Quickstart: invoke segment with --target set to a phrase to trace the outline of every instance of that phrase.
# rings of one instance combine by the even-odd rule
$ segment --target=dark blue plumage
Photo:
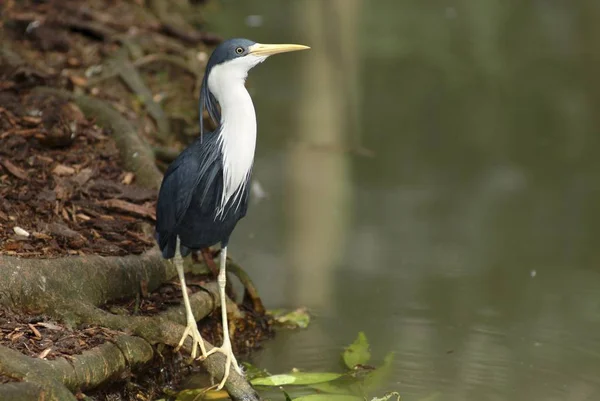
[[[157,210],[156,239],[164,257],[169,259],[174,256],[177,236],[181,239],[181,255],[186,256],[192,250],[199,250],[216,244],[220,242],[222,246],[226,246],[230,236],[238,221],[246,215],[249,196],[249,186],[245,187],[239,207],[230,207],[233,199],[226,206],[222,215],[217,215],[223,188],[223,173],[222,156],[217,142],[218,132],[210,132],[195,140],[188,148],[187,147],[169,167],[164,177],[159,194]]]

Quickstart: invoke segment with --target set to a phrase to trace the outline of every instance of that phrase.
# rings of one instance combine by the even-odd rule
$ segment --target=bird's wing
[[[198,186],[201,182],[208,187],[218,174],[219,154],[212,139],[206,135],[202,143],[198,141],[185,150],[180,155],[169,167],[163,179],[159,193],[157,205],[157,214],[156,231],[160,233],[172,233],[181,222],[184,217]]]

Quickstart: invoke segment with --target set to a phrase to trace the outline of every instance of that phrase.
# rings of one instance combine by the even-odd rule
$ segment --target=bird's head
[[[262,44],[243,38],[225,40],[214,50],[208,61],[202,85],[200,103],[201,113],[205,106],[215,123],[219,123],[220,115],[217,106],[217,102],[223,94],[227,92],[230,85],[243,85],[249,70],[262,62],[271,55],[287,52],[310,49],[306,46],[293,44]],[[203,131],[202,117],[200,118],[201,131]]]

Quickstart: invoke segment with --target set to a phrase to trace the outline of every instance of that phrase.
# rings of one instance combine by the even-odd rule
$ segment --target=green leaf
[[[346,348],[343,354],[343,359],[346,366],[350,369],[359,364],[363,365],[367,363],[371,356],[369,348],[369,344],[364,332],[359,332],[357,339],[351,345]]]
[[[312,388],[321,392],[332,394],[349,395],[354,394],[351,387],[342,385],[335,382],[325,382],[323,383],[316,384],[309,386]]]
[[[364,399],[360,397],[348,395],[343,395],[321,394],[316,394],[312,395],[302,396],[294,399],[293,401],[364,401]]]
[[[393,368],[394,353],[390,352],[384,359],[383,365],[379,367],[371,372],[367,374],[364,380],[364,388],[366,392],[372,391],[381,386],[387,381],[392,372]]]
[[[395,392],[385,394],[383,397],[375,397],[370,401],[388,401],[393,397],[395,396],[396,397],[396,401],[400,401],[400,397],[399,393]]]
[[[197,401],[206,400],[204,401],[213,400],[221,400],[227,398],[227,393],[224,391],[210,391],[210,388],[197,388],[195,389],[189,389],[183,390],[177,393],[175,401]]]
[[[298,385],[308,385],[332,381],[342,376],[336,373],[321,373],[299,372],[275,375],[251,380],[251,384],[255,385],[266,386]]]
[[[242,362],[243,367],[245,375],[248,380],[253,380],[251,379],[266,377],[270,375],[267,370],[259,368],[247,362]]]
[[[287,327],[298,328],[307,328],[310,322],[310,316],[306,308],[299,308],[295,310],[287,313],[286,314],[286,310],[279,309],[267,312],[273,316],[274,320],[278,323]]]
[[[311,385],[310,387],[321,392],[333,394],[352,395],[359,396],[357,395],[362,395],[361,386],[361,382],[350,376],[344,376],[334,381],[327,382]]]
[[[189,389],[183,390],[178,393],[176,397],[176,401],[189,401],[202,400],[203,398],[203,393],[204,395],[206,393],[206,389],[199,388],[201,389]]]

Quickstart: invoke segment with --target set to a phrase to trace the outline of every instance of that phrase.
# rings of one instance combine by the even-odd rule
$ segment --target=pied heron
[[[254,106],[245,84],[248,71],[273,54],[308,49],[308,46],[287,44],[261,44],[245,39],[230,39],[220,44],[213,52],[208,61],[201,89],[200,100],[200,136],[183,151],[169,167],[164,176],[159,193],[156,211],[156,238],[164,258],[173,259],[181,284],[186,313],[187,325],[177,349],[181,347],[188,336],[193,339],[192,357],[195,358],[199,345],[202,359],[215,352],[220,352],[226,355],[225,373],[217,389],[222,388],[229,374],[231,363],[238,373],[242,373],[233,353],[229,333],[225,299],[227,246],[231,234],[239,220],[245,216],[248,207],[249,193],[256,141],[257,126]],[[223,345],[207,352],[192,313],[186,289],[182,258],[194,251],[203,249],[221,243],[221,249],[218,279],[223,329]],[[218,127],[212,132],[204,133],[202,118],[204,108]]]

